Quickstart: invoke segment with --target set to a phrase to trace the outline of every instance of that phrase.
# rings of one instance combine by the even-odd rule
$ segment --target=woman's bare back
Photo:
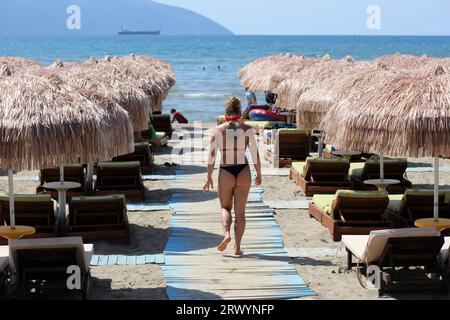
[[[250,141],[249,135],[252,128],[244,124],[235,122],[231,123],[225,123],[216,127],[213,134],[217,144],[218,148],[221,152],[221,165],[226,166],[239,165],[248,163],[245,155]]]

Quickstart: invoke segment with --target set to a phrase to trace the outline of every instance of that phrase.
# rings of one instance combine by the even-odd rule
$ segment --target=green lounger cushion
[[[71,198],[71,202],[105,202],[115,200],[122,200],[125,204],[126,198],[124,195],[120,194],[115,194],[117,195],[96,196],[89,196],[73,197]]]
[[[156,139],[159,140],[160,140],[167,136],[168,135],[164,132],[156,132]]]
[[[443,191],[445,195],[445,203],[449,204],[450,202],[450,191],[444,190],[446,191]]]
[[[404,194],[396,195],[389,195],[390,202],[387,208],[396,213],[400,213],[403,209],[407,196],[431,196],[435,193],[434,192],[433,190],[417,189],[407,189]],[[441,191],[439,192],[440,196],[444,195],[447,196],[446,192],[445,191]]]
[[[365,163],[357,162],[359,163],[351,163],[349,172],[350,176],[352,176],[356,178],[362,178],[364,166],[365,166]]]
[[[296,162],[292,164],[292,166],[296,171],[298,173],[303,177],[307,176],[306,175],[307,164],[329,164],[344,163],[348,163],[348,161],[344,159],[338,158],[326,158],[308,157],[305,162]]]
[[[332,205],[335,199],[335,195],[319,195],[317,194],[313,196],[313,201],[316,206],[323,212],[329,215],[331,215]]]
[[[52,199],[50,195],[18,195],[14,195],[15,202],[47,202],[52,201]],[[9,201],[9,196],[6,194],[0,194],[0,201]]]
[[[389,195],[389,200],[388,209],[393,212],[395,213],[399,213],[402,209],[403,206],[404,196],[403,194],[397,194],[395,195]]]
[[[101,163],[97,164],[98,167],[105,168],[127,168],[140,167],[140,162],[136,161],[131,161],[133,162],[109,162]]]
[[[303,171],[306,164],[306,162],[292,162],[291,164],[291,168],[295,170],[297,173],[297,175],[303,175]]]
[[[367,198],[371,199],[386,198],[388,197],[388,193],[384,191],[364,191],[344,190],[338,190],[335,195],[337,199],[338,197],[345,198]]]
[[[362,199],[360,198],[367,199],[379,199],[388,198],[388,193],[384,191],[365,191],[343,190],[338,190],[335,195],[335,199],[331,207],[331,210],[334,211],[336,203],[338,198],[343,198]]]
[[[284,129],[279,129],[278,132],[279,134],[283,134],[287,135],[292,134],[301,134],[310,135],[311,133],[311,131],[298,129],[292,128],[282,128]]]

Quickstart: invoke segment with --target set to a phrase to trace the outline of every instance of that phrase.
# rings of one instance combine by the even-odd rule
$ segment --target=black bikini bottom
[[[225,170],[237,178],[239,175],[244,169],[248,167],[248,164],[242,164],[242,165],[224,166],[223,166],[220,168]]]

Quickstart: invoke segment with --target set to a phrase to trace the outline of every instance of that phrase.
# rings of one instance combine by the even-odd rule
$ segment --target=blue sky
[[[450,35],[450,1],[446,0],[155,0],[161,3],[179,6],[202,14],[222,24],[237,34],[302,34],[315,35],[319,34],[334,35],[344,34],[373,35]],[[368,29],[367,22],[369,15],[366,11],[370,5],[377,5],[380,9],[381,29]]]

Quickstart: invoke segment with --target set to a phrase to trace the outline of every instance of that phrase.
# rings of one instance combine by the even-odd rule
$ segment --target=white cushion
[[[87,272],[89,271],[90,262],[93,254],[93,245],[91,244],[84,245],[81,237],[63,237],[59,238],[51,238],[29,239],[11,240],[9,243],[9,262],[11,271],[15,272],[17,270],[15,265],[16,255],[16,251],[19,249],[36,249],[69,248],[77,248],[77,258],[78,264],[82,270],[82,271]]]
[[[9,262],[9,247],[7,246],[0,246],[0,273],[4,271],[8,266]]]
[[[347,249],[359,260],[361,260],[364,255],[367,245],[367,243],[369,239],[369,235],[343,235],[342,237],[342,241]]]
[[[367,264],[376,262],[380,259],[387,244],[389,238],[419,237],[436,236],[440,236],[440,234],[436,228],[404,228],[406,229],[401,229],[379,230],[371,232],[367,243],[367,247],[363,256],[361,260],[367,263]]]

